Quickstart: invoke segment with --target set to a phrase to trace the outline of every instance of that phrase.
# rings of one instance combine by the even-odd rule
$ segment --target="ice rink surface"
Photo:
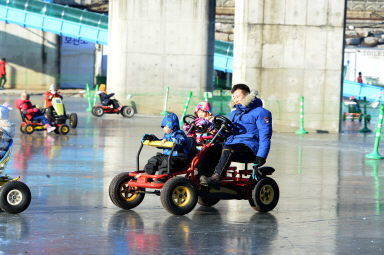
[[[111,179],[118,173],[135,170],[137,153],[143,133],[153,133],[162,137],[161,116],[136,115],[129,120],[119,115],[109,115],[97,118],[86,112],[87,104],[85,98],[63,97],[68,112],[77,112],[80,124],[66,136],[36,132],[31,135],[20,134],[19,127],[21,119],[19,114],[14,108],[11,118],[16,124],[16,133],[12,155],[5,172],[12,177],[20,176],[31,189],[32,200],[28,210],[16,215],[0,212],[0,254],[213,254],[383,254],[384,244],[384,160],[366,160],[365,155],[373,150],[374,138],[372,134],[349,133],[345,134],[310,134],[302,136],[289,133],[273,133],[271,152],[266,163],[277,170],[272,176],[280,187],[280,200],[275,209],[269,213],[259,213],[252,209],[247,200],[233,200],[221,201],[212,208],[197,206],[192,212],[184,216],[172,216],[162,206],[159,196],[148,194],[139,206],[129,211],[120,210],[109,200],[108,189]],[[140,162],[141,168],[148,158],[159,151],[153,148],[144,148]],[[34,96],[30,99],[35,104],[43,105],[43,96]],[[0,102],[9,101],[12,105],[16,97],[2,95]]]

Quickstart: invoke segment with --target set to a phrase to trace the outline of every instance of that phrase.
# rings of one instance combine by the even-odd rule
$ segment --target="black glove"
[[[158,138],[153,134],[146,134],[142,137],[142,141],[149,140],[149,141],[158,140]]]
[[[256,163],[257,167],[259,167],[265,164],[266,160],[264,158],[256,156],[255,165]]]

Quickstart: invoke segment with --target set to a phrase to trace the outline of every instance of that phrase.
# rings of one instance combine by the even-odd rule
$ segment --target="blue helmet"
[[[162,129],[165,126],[169,127],[172,131],[175,131],[180,130],[178,117],[177,116],[175,113],[168,113],[163,119],[161,125]]]

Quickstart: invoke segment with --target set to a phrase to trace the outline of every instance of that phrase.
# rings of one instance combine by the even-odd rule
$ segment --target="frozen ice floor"
[[[114,206],[108,197],[108,187],[111,180],[118,173],[135,169],[135,159],[141,137],[145,133],[154,133],[161,137],[160,117],[136,116],[131,119],[126,119],[119,115],[110,115],[96,118],[83,110],[88,108],[84,98],[64,98],[68,112],[78,112],[80,125],[66,136],[50,135],[41,132],[23,136],[19,131],[20,115],[13,110],[12,118],[17,124],[17,133],[11,159],[5,172],[11,176],[22,176],[22,180],[31,188],[32,200],[29,208],[22,213],[15,215],[0,212],[0,254],[202,254],[383,254],[384,244],[384,179],[384,160],[365,160],[365,154],[372,152],[374,138],[372,134],[365,135],[356,133],[338,135],[332,134],[310,134],[303,136],[274,133],[272,141],[272,147],[267,164],[275,167],[276,171],[273,176],[280,188],[280,199],[276,208],[269,213],[263,214],[254,211],[245,200],[222,201],[212,208],[196,207],[192,212],[184,216],[173,216],[163,209],[159,196],[148,194],[139,206],[129,211],[123,211]],[[142,152],[141,165],[158,150],[148,148]],[[14,96],[1,97],[0,103],[15,100]],[[34,96],[31,102],[42,105],[42,97]]]

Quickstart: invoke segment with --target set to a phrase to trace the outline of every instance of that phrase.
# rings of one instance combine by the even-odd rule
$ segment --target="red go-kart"
[[[39,121],[32,120],[28,120],[25,115],[21,112],[20,111],[22,120],[20,127],[21,134],[22,133],[27,134],[31,134],[35,131],[42,131],[46,130],[46,126],[42,123]],[[57,128],[53,131],[57,134],[61,134],[64,135],[68,134],[68,133],[70,129],[68,125],[64,123],[65,124],[61,124],[56,123],[52,124]]]
[[[193,158],[188,168],[172,173],[168,170],[168,174],[156,175],[152,175],[146,174],[144,170],[139,170],[139,155],[144,145],[158,147],[163,147],[172,148],[171,155],[175,147],[172,142],[167,142],[163,145],[158,141],[151,141],[147,140],[141,143],[136,159],[137,170],[132,172],[127,172],[121,173],[114,177],[109,186],[109,195],[113,203],[120,208],[128,210],[136,207],[142,202],[146,194],[153,194],[160,195],[161,201],[164,208],[171,213],[177,215],[183,215],[188,213],[193,210],[197,203],[204,206],[213,206],[221,200],[236,199],[248,200],[250,204],[256,211],[267,212],[275,208],[279,199],[279,189],[277,184],[273,179],[269,177],[275,170],[271,167],[263,167],[259,168],[255,167],[251,170],[247,170],[247,163],[245,169],[239,170],[235,167],[230,167],[227,172],[225,177],[221,179],[219,187],[207,186],[200,185],[198,178],[195,175],[195,169],[198,162],[213,144],[221,132],[231,133],[235,131],[235,128],[231,121],[223,116],[215,116],[214,121],[215,127],[218,131],[211,141],[207,144],[203,146],[202,150]],[[185,117],[183,122],[186,122],[191,126],[190,131],[196,128],[193,121],[187,122]],[[163,180],[161,183],[157,180]]]
[[[122,114],[124,117],[129,118],[133,117],[134,115],[134,111],[133,107],[129,106],[122,106],[120,110],[118,109],[116,109],[111,106],[109,106],[95,105],[92,109],[92,114],[97,117],[100,117],[105,114]]]

